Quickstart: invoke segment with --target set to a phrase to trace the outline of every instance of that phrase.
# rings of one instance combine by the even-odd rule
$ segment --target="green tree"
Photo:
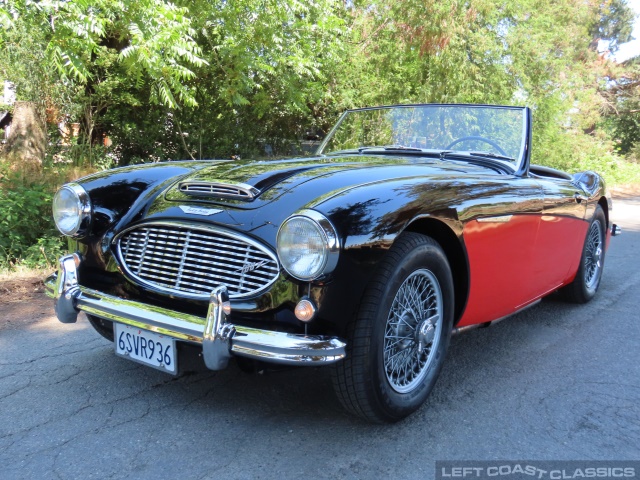
[[[625,0],[607,0],[597,4],[595,20],[592,24],[591,29],[592,42],[591,46],[594,50],[600,40],[607,41],[609,52],[616,52],[620,44],[626,43],[632,39],[633,22],[636,17],[632,9]]]
[[[264,0],[235,0],[214,2],[184,2],[186,6],[201,13],[192,22],[207,63],[197,69],[197,77],[190,83],[196,91],[198,108],[173,111],[170,123],[177,125],[178,144],[186,143],[185,150],[195,157],[227,156],[232,153],[264,155],[264,144],[290,149],[290,142],[303,134],[304,129],[321,123],[335,93],[326,87],[329,79],[338,73],[341,64],[347,58],[344,8],[341,2],[333,0],[319,0],[308,2]]]
[[[517,0],[506,2],[495,0],[480,0],[468,3],[454,1],[381,0],[374,2],[356,2],[352,9],[352,28],[356,54],[348,65],[346,74],[339,77],[336,90],[342,93],[341,101],[345,107],[400,102],[440,102],[526,104],[534,109],[534,161],[572,170],[585,167],[588,163],[598,161],[610,148],[602,133],[594,129],[601,117],[603,100],[600,90],[607,81],[608,62],[602,59],[592,47],[593,35],[608,39],[614,46],[627,39],[633,17],[628,14],[630,10],[623,1],[601,2],[577,2],[573,0]]]
[[[149,103],[171,108],[196,105],[193,89],[187,81],[195,76],[192,68],[204,65],[199,47],[193,38],[193,31],[187,9],[168,2],[153,0],[130,2],[115,0],[87,0],[35,2],[29,0],[5,1],[0,2],[0,19],[2,26],[0,33],[0,66],[6,78],[17,83],[19,97],[37,97],[37,101],[46,104],[60,99],[51,85],[63,85],[71,98],[77,113],[84,122],[86,143],[90,146],[96,122],[102,112],[111,104],[130,105],[138,102],[127,94],[126,84],[149,88]],[[28,42],[39,62],[27,55],[26,62],[21,61],[26,49],[21,42],[32,32],[34,36]],[[64,103],[67,111],[74,110],[69,103]],[[123,94],[114,95],[124,87]],[[44,83],[50,88],[39,88]]]

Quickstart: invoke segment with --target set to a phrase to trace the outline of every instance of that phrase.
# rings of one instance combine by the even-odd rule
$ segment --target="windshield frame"
[[[515,175],[526,176],[529,169],[531,145],[531,112],[530,107],[501,105],[477,104],[396,104],[345,110],[336,123],[331,129],[317,149],[315,154],[319,156],[333,155],[334,152],[324,153],[326,146],[347,116],[355,112],[387,109],[429,107],[484,109],[488,108],[493,109],[517,110],[522,112],[522,141],[518,155],[513,163],[508,161],[483,157],[482,158],[491,162],[495,162],[512,170]],[[337,154],[346,153],[380,155],[398,155],[399,151],[395,150],[385,151],[384,146],[379,146],[380,150],[365,149],[361,152],[356,149],[352,151],[335,152]],[[443,151],[448,159],[464,158],[475,159],[473,152],[467,153],[463,151]],[[433,149],[430,153],[425,151],[425,156],[433,157]]]

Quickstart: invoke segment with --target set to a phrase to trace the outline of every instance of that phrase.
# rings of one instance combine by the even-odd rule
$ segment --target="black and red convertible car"
[[[246,366],[251,362],[331,368],[336,393],[347,410],[370,421],[396,421],[416,410],[431,392],[443,364],[451,334],[502,319],[559,290],[570,302],[589,302],[599,287],[609,238],[620,230],[610,221],[611,199],[596,172],[565,173],[531,163],[531,111],[523,107],[464,105],[403,105],[346,111],[311,158],[261,161],[175,161],[121,168],[92,175],[61,187],[52,206],[58,229],[69,238],[70,254],[60,259],[59,270],[46,281],[60,322],[75,322],[81,310],[99,333],[113,341],[117,355],[178,375],[184,355],[199,355],[208,369],[224,369],[232,357]]]

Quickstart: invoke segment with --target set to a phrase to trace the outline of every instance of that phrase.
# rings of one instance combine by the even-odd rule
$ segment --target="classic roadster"
[[[232,357],[245,367],[252,365],[329,366],[337,395],[347,411],[373,422],[396,421],[419,409],[436,382],[452,334],[504,318],[556,291],[572,302],[588,302],[598,290],[610,237],[620,231],[610,220],[611,199],[601,178],[593,171],[571,174],[531,164],[531,110],[523,107],[464,105],[402,105],[346,111],[311,158],[261,161],[236,160],[176,161],[126,167],[94,174],[63,186],[54,197],[53,213],[59,231],[69,237],[70,253],[60,259],[58,271],[46,280],[60,322],[75,322],[81,310],[98,333],[113,341],[116,354],[175,375],[183,359],[195,354],[212,370],[224,369]]]

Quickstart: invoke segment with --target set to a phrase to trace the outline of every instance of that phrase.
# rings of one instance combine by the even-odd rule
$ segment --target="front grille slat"
[[[138,283],[149,285],[177,295],[207,299],[214,288],[225,284],[231,298],[247,297],[258,293],[273,283],[279,275],[279,264],[274,254],[258,243],[234,232],[209,226],[196,227],[179,224],[157,224],[153,223],[133,228],[118,237],[116,245],[119,260],[129,276]]]

